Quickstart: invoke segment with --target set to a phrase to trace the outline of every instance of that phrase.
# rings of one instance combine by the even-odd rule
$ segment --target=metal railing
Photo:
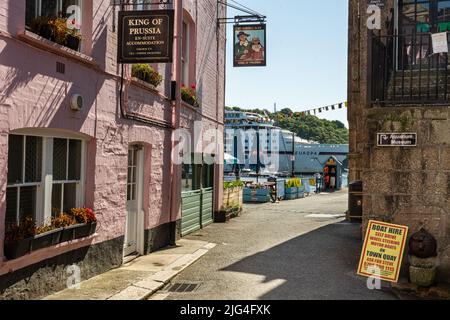
[[[450,84],[449,62],[448,54],[433,54],[432,33],[419,33],[407,35],[384,35],[380,33],[371,32],[372,53],[371,58],[371,100],[373,104],[386,105],[409,104],[448,104]]]

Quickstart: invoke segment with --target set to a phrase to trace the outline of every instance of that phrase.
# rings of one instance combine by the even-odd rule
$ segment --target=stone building
[[[217,25],[217,17],[226,17],[226,8],[213,0],[174,0],[169,5],[152,4],[125,6],[126,10],[175,9],[174,63],[150,65],[162,76],[162,83],[153,86],[132,76],[131,64],[124,67],[124,82],[121,81],[121,65],[117,63],[118,6],[113,6],[112,1],[88,0],[53,1],[7,0],[0,3],[0,299],[23,299],[38,298],[67,287],[67,266],[75,265],[80,268],[82,281],[116,267],[138,255],[144,255],[173,243],[180,236],[182,227],[182,192],[181,179],[185,168],[189,175],[189,165],[182,166],[172,160],[173,132],[180,127],[192,131],[196,122],[202,125],[204,132],[213,128],[218,136],[223,130],[225,67],[225,27]],[[38,225],[46,224],[53,216],[77,207],[93,208],[98,220],[96,232],[91,236],[53,245],[13,259],[6,257],[4,246],[8,226],[19,222],[29,214]],[[78,10],[80,15],[78,29],[81,33],[81,44],[71,47],[54,37],[47,37],[42,25],[49,22],[41,17],[72,17]],[[223,160],[209,167],[203,174],[209,178],[196,183],[197,188],[209,188],[213,205],[210,212],[221,208],[223,189]],[[187,87],[195,84],[199,106],[189,104],[182,99],[181,88],[184,83]],[[210,150],[201,157],[220,155],[223,151],[220,142],[215,150]],[[223,139],[205,134],[200,137],[207,143]]]
[[[363,226],[372,219],[410,226],[410,235],[423,226],[437,238],[440,262],[439,275],[441,280],[450,281],[450,78],[448,54],[433,53],[431,33],[450,31],[450,2],[438,0],[418,1],[386,0],[381,8],[381,30],[373,30],[371,17],[376,10],[367,13],[369,1],[363,0],[350,0],[349,31],[349,63],[348,88],[350,135],[350,181],[363,180]],[[417,147],[378,147],[377,133],[417,133]]]

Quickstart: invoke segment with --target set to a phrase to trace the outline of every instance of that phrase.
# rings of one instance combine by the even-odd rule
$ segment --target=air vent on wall
[[[65,64],[60,62],[56,62],[56,69],[57,73],[64,74],[65,74]]]
[[[81,111],[83,108],[83,98],[82,96],[78,94],[73,94],[70,101],[70,108],[74,111]]]

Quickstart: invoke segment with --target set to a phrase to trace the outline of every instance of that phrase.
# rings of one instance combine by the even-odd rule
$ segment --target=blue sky
[[[285,107],[289,107],[296,111],[300,111],[346,101],[347,97],[347,40],[348,18],[348,0],[327,0],[317,1],[295,0],[237,0],[242,4],[267,16],[267,67],[249,68],[233,68],[233,25],[228,25],[226,105],[231,106],[238,106],[244,108],[264,108],[272,110],[276,101],[279,110]],[[346,124],[346,110],[325,113],[320,116],[329,119],[338,119]],[[229,8],[227,13],[229,17],[239,14],[244,14]]]

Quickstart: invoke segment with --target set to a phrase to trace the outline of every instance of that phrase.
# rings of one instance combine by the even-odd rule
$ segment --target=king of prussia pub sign
[[[259,24],[254,24],[250,25],[246,24],[234,26],[234,67],[263,67],[267,65],[266,61],[267,55],[266,44],[266,25],[261,23]]]
[[[173,59],[174,19],[174,10],[147,10],[145,11],[123,11],[119,12],[118,60],[118,62],[127,64],[144,63],[171,63]]]

